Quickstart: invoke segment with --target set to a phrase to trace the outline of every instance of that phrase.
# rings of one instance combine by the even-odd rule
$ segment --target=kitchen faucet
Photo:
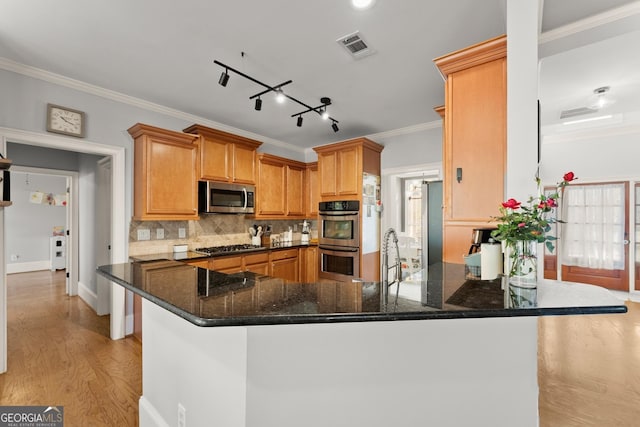
[[[395,283],[397,283],[396,296],[394,306],[397,306],[398,298],[399,286],[402,279],[402,270],[398,244],[398,236],[393,228],[389,228],[385,233],[383,239],[383,253],[381,269],[381,305],[386,310],[388,299],[389,287]],[[389,267],[389,257],[390,243],[389,239],[392,235],[392,242],[395,247],[395,263]],[[389,270],[395,269],[395,277],[392,282],[389,283]]]

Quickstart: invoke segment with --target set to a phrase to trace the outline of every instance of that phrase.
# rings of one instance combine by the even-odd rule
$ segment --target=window
[[[625,192],[625,183],[612,183],[610,184],[576,185],[565,187],[564,197],[566,225],[563,229],[563,264],[594,269],[621,270],[625,268]]]

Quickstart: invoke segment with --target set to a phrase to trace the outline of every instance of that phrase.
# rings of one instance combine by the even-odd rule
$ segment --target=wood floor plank
[[[109,316],[99,316],[78,297],[70,297],[65,294],[65,271],[52,272],[42,271],[38,272],[9,275],[7,283],[8,371],[0,376],[0,405],[63,405],[65,412],[65,426],[138,426],[138,400],[141,394],[141,344],[134,338],[112,341],[109,336]]]
[[[539,320],[539,339],[538,362],[540,427],[636,427],[640,425],[640,304],[628,302],[628,314],[577,316],[542,317]]]

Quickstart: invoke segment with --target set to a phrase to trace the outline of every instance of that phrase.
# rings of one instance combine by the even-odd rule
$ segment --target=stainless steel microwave
[[[200,213],[244,213],[251,214],[255,213],[255,186],[251,185],[220,183],[212,181],[199,181],[198,191],[199,209]]]

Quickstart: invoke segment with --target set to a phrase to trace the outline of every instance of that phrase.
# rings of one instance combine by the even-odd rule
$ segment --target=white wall
[[[49,246],[54,226],[66,226],[66,207],[30,203],[30,193],[34,191],[41,191],[46,193],[61,194],[66,194],[66,178],[56,176],[33,174],[11,171],[11,189],[12,207],[5,209],[6,260],[8,272],[25,271],[50,268],[49,262],[50,258]],[[19,259],[12,261],[10,255],[17,255]],[[28,264],[21,266],[17,264]]]

